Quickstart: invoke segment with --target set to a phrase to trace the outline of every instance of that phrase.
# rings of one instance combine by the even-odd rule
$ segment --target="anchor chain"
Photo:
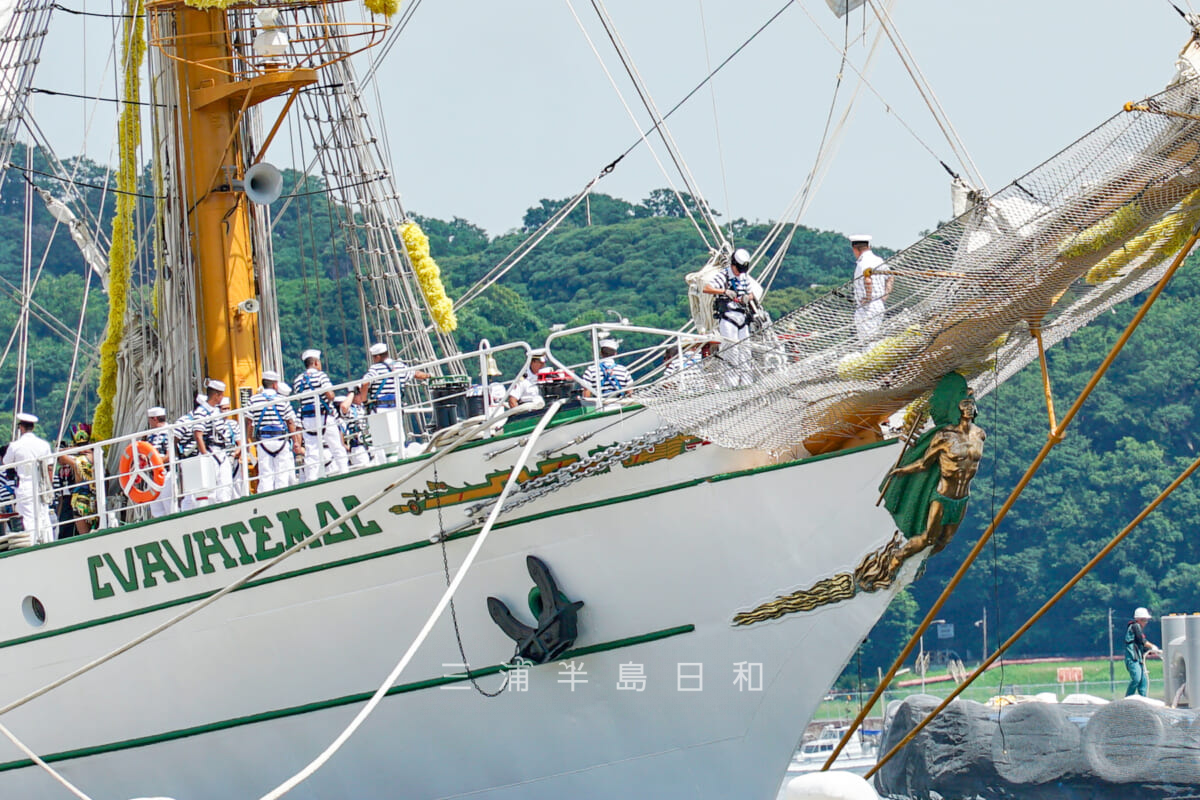
[[[648,450],[677,434],[677,430],[672,426],[663,426],[632,439],[614,444],[579,461],[528,481],[520,485],[519,492],[505,502],[501,513],[506,513],[585,478],[608,471],[612,466],[632,456]],[[477,522],[492,505],[491,501],[474,504],[466,509],[467,516]]]

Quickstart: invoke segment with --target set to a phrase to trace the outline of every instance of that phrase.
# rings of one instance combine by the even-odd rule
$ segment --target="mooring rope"
[[[1186,480],[1200,467],[1200,457],[1196,458],[1184,471],[1115,536],[1016,631],[988,657],[936,707],[915,726],[866,773],[865,777],[869,779],[901,749],[917,735],[939,714],[1015,643],[1097,565]]]
[[[1055,428],[1050,431],[1046,442],[977,542],[961,564],[875,690],[863,709],[851,724],[822,767],[822,771],[828,770],[894,677],[967,572],[1050,452],[1061,441],[1065,431],[1171,279],[1200,238],[1200,225],[1194,227],[1190,236],[1097,369],[1074,403]]]
[[[565,401],[560,399],[554,402],[542,417],[510,473],[505,485],[485,523],[450,585],[446,589],[420,631],[400,660],[354,719],[324,751],[304,768],[279,786],[262,796],[261,800],[277,800],[312,775],[330,759],[371,714],[406,667],[427,637],[458,589],[487,539],[502,508],[503,502],[519,481],[520,474],[542,432]]]

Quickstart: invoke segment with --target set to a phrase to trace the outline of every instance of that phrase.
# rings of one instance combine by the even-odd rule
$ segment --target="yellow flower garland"
[[[851,353],[842,358],[836,368],[837,376],[844,380],[870,380],[895,367],[910,355],[911,348],[922,341],[922,335],[919,327],[913,326],[898,334],[882,340],[864,352]]]
[[[113,433],[113,404],[117,388],[117,353],[123,339],[127,308],[127,295],[132,263],[136,253],[134,222],[137,182],[136,152],[140,142],[141,125],[138,101],[140,93],[139,71],[145,56],[144,21],[144,6],[142,0],[126,0],[124,7],[126,13],[123,38],[127,45],[122,55],[125,99],[118,122],[119,162],[116,180],[118,189],[109,256],[109,304],[105,338],[100,349],[101,372],[98,390],[99,400],[93,420],[93,436],[95,440],[112,438]]]
[[[1175,252],[1185,243],[1200,212],[1196,205],[1200,200],[1200,190],[1195,190],[1182,200],[1180,210],[1166,216],[1138,236],[1130,240],[1121,248],[1113,252],[1090,269],[1086,277],[1087,284],[1096,285],[1102,283],[1119,274],[1127,265],[1147,251],[1151,251],[1151,257],[1143,263],[1151,263],[1163,254]]]
[[[456,330],[458,324],[452,301],[447,295],[440,276],[440,269],[430,253],[429,240],[416,222],[409,222],[401,225],[399,231],[414,269],[419,285],[433,320],[441,332],[446,333]]]
[[[389,18],[399,11],[400,4],[400,0],[364,0],[364,5],[371,13]]]
[[[1072,236],[1063,243],[1058,254],[1059,258],[1068,259],[1085,256],[1123,239],[1145,221],[1140,204],[1135,201],[1124,205],[1088,228]]]

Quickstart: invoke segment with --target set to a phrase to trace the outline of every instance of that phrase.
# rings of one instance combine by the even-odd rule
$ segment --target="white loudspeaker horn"
[[[278,199],[281,195],[283,187],[283,180],[280,171],[270,163],[260,162],[246,170],[243,183],[243,188],[248,199],[257,204],[268,205]]]

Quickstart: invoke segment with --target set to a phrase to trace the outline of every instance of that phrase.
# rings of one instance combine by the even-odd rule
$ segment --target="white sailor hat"
[[[313,358],[320,359],[321,357],[321,351],[317,349],[308,349],[303,352],[301,357],[303,362]]]
[[[280,374],[272,370],[264,370],[262,373],[262,381],[280,381]]]
[[[529,354],[530,359],[537,359],[546,360],[547,354],[547,350],[540,348],[531,350]]]
[[[38,417],[32,414],[22,412],[16,414],[16,421],[31,424],[37,424],[39,420]]]
[[[290,386],[285,382],[281,382],[278,387],[279,394],[283,396],[287,396],[291,394],[292,390]]]
[[[599,342],[599,348],[603,350],[610,350],[617,351],[619,348],[619,344],[616,339],[606,338]]]
[[[147,416],[153,418],[165,417],[168,415],[164,407],[150,407],[147,411]]]
[[[869,234],[853,234],[848,237],[850,242],[853,244],[862,243],[870,244],[873,237]]]
[[[195,398],[195,403],[201,403],[206,401],[206,395],[203,393],[198,393]]]
[[[226,394],[221,400],[218,407],[225,408],[232,408],[231,399]]]
[[[209,379],[205,385],[207,389],[222,392],[226,391],[226,385],[223,381],[216,379]]]
[[[386,344],[377,342],[371,345],[369,349],[369,354],[373,356],[378,355],[384,355],[388,353],[388,347]]]

